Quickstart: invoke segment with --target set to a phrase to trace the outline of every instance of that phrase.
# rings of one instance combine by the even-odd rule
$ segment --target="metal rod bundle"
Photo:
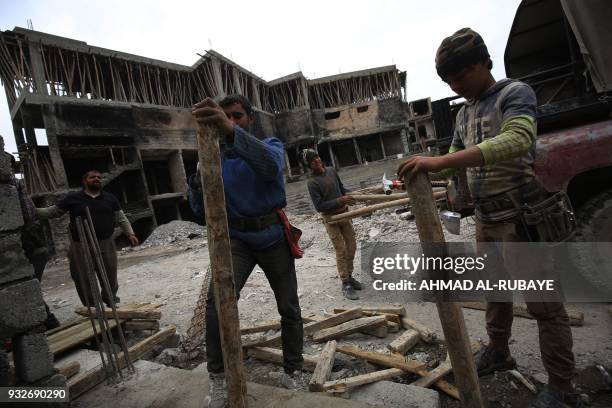
[[[123,378],[118,354],[114,347],[114,338],[105,311],[105,307],[100,291],[100,285],[108,297],[107,301],[111,307],[116,324],[121,349],[129,372],[135,372],[134,367],[129,356],[128,347],[118,316],[114,298],[103,261],[99,244],[95,232],[89,208],[86,208],[86,218],[76,217],[75,221],[79,242],[80,256],[85,274],[78,276],[85,291],[88,302],[92,302],[95,310],[95,317],[91,312],[89,317],[92,324],[97,345],[99,349],[104,370],[108,379],[119,377]],[[100,332],[98,337],[98,327]]]

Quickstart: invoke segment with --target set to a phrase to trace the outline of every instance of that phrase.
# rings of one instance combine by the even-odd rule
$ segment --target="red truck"
[[[612,8],[607,0],[524,0],[518,7],[509,36],[504,57],[507,77],[519,79],[527,83],[535,90],[538,100],[538,131],[535,166],[536,176],[549,192],[566,191],[571,201],[577,222],[576,242],[606,242],[597,256],[582,254],[584,246],[574,245],[570,257],[576,268],[594,286],[612,291],[611,271],[603,260],[612,255],[612,47],[612,30],[609,25],[612,20]],[[459,188],[455,197],[449,197],[450,207],[465,215],[467,209],[460,206],[463,189]],[[450,111],[457,111],[458,105],[449,105]]]

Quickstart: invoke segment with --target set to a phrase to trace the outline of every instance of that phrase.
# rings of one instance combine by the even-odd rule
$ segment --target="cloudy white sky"
[[[435,51],[441,40],[460,28],[470,26],[484,37],[494,62],[493,74],[497,78],[504,77],[503,54],[509,31],[520,0],[415,0],[289,1],[212,1],[73,0],[42,1],[22,0],[0,0],[0,30],[11,30],[16,26],[27,27],[27,20],[31,19],[35,30],[84,41],[88,44],[186,65],[194,64],[200,54],[211,47],[267,81],[301,70],[308,79],[361,69],[393,64],[407,72],[407,101],[429,96],[435,99],[450,96],[451,92],[435,73],[434,60]],[[3,91],[0,95],[0,133],[6,137],[7,151],[16,152],[6,99]]]

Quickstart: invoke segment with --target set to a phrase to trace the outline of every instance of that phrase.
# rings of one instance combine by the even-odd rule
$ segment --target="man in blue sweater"
[[[195,105],[192,112],[199,123],[215,126],[221,138],[221,162],[230,237],[235,287],[237,298],[256,264],[259,265],[265,274],[275,295],[278,311],[281,316],[281,324],[284,373],[280,380],[282,385],[288,388],[300,388],[303,384],[301,372],[303,361],[303,329],[297,289],[295,265],[277,210],[286,206],[285,186],[283,177],[284,157],[283,145],[278,139],[269,137],[261,140],[247,132],[255,119],[254,111],[248,99],[241,95],[226,96],[218,105],[210,97]],[[210,380],[209,408],[219,408],[226,405],[227,396],[217,313],[211,286],[208,297],[206,317],[206,342],[207,364]]]

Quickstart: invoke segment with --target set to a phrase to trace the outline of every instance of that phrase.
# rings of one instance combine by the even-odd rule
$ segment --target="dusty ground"
[[[119,295],[123,303],[153,302],[162,304],[162,325],[174,324],[181,334],[187,330],[208,263],[207,243],[205,238],[199,238],[131,251],[122,251],[119,256]],[[388,303],[370,287],[363,291],[363,301],[348,301],[342,297],[336,270],[333,249],[322,226],[316,216],[293,216],[291,221],[304,231],[302,243],[306,250],[305,257],[296,263],[300,301],[303,313],[322,313],[337,307],[377,305]],[[590,368],[596,363],[612,369],[612,318],[607,311],[609,304],[572,304],[567,309],[584,312],[585,326],[573,328],[575,360],[580,373],[578,381],[595,402],[594,406],[612,406],[612,400],[596,385],[600,375]],[[61,322],[74,316],[73,310],[79,303],[64,259],[50,263],[43,279],[44,296]],[[261,270],[256,267],[242,292],[239,306],[241,321],[252,324],[278,317],[272,292]],[[414,222],[399,219],[393,211],[378,213],[371,217],[353,221],[359,238],[374,241],[418,241]],[[522,373],[538,379],[546,376],[539,357],[537,326],[534,320],[516,318],[510,347]],[[492,377],[483,381],[483,387],[489,406],[521,406],[524,402],[517,402],[524,390],[518,392],[507,378]],[[405,306],[411,318],[432,328],[443,337],[435,306],[429,303],[410,303]],[[484,312],[464,309],[465,320],[472,340],[485,339]],[[278,368],[249,361],[247,365],[250,379],[259,382],[273,382]],[[374,350],[383,349],[397,334],[391,334],[385,339],[353,334],[347,340]],[[447,235],[447,241],[474,241],[474,230],[469,218],[462,221],[462,236]],[[444,356],[444,346],[440,344],[433,347],[417,349],[412,353],[426,352],[430,362]],[[360,270],[358,251],[355,264],[355,276],[367,284],[371,282],[369,276]],[[306,342],[305,353],[316,354],[321,347]],[[345,369],[357,372],[361,369],[346,362]],[[414,357],[427,358],[423,354]]]

